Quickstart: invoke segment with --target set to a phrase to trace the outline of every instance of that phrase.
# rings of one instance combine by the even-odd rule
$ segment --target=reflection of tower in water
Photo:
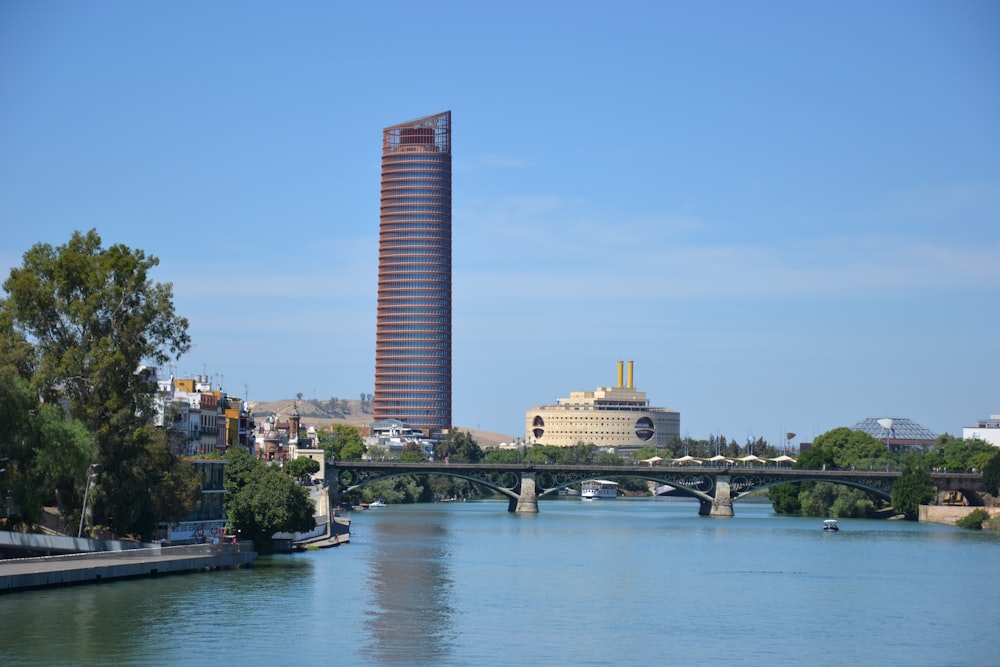
[[[374,522],[369,528],[373,533],[372,543],[377,545],[375,556],[370,560],[369,586],[373,597],[370,604],[377,611],[365,621],[373,643],[366,648],[373,661],[382,664],[432,664],[436,658],[450,655],[453,631],[453,580],[443,564],[448,562],[447,529],[436,523],[413,523],[403,520]]]

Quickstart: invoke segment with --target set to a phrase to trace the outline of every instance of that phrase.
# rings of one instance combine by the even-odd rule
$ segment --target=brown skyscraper
[[[383,129],[374,416],[376,420],[397,419],[431,436],[451,427],[452,388],[451,383],[451,115],[449,111]]]

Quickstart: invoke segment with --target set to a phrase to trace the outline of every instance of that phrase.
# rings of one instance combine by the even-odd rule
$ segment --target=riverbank
[[[989,514],[991,518],[1000,515],[1000,508],[993,507],[953,506],[920,505],[918,519],[921,522],[934,523],[954,526],[958,520],[963,518],[976,509],[985,509]]]
[[[257,555],[250,543],[161,547],[123,551],[0,560],[0,592],[162,575],[237,568],[252,564]]]

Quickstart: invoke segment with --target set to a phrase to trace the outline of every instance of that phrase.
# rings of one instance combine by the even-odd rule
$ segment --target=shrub
[[[989,514],[984,508],[977,508],[962,518],[956,521],[956,526],[969,529],[978,530],[982,529],[983,522],[990,518]]]

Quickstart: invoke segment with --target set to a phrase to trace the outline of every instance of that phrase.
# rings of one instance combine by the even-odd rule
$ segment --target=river
[[[334,549],[262,558],[249,569],[13,593],[0,596],[0,665],[542,665],[707,664],[711,662],[745,665],[1000,665],[1000,537],[936,525],[892,521],[842,520],[840,533],[823,533],[820,520],[774,516],[769,505],[737,503],[732,519],[698,517],[696,502],[659,499],[625,499],[591,502],[571,498],[541,502],[539,515],[510,515],[504,501],[395,506],[354,513],[351,543]]]

